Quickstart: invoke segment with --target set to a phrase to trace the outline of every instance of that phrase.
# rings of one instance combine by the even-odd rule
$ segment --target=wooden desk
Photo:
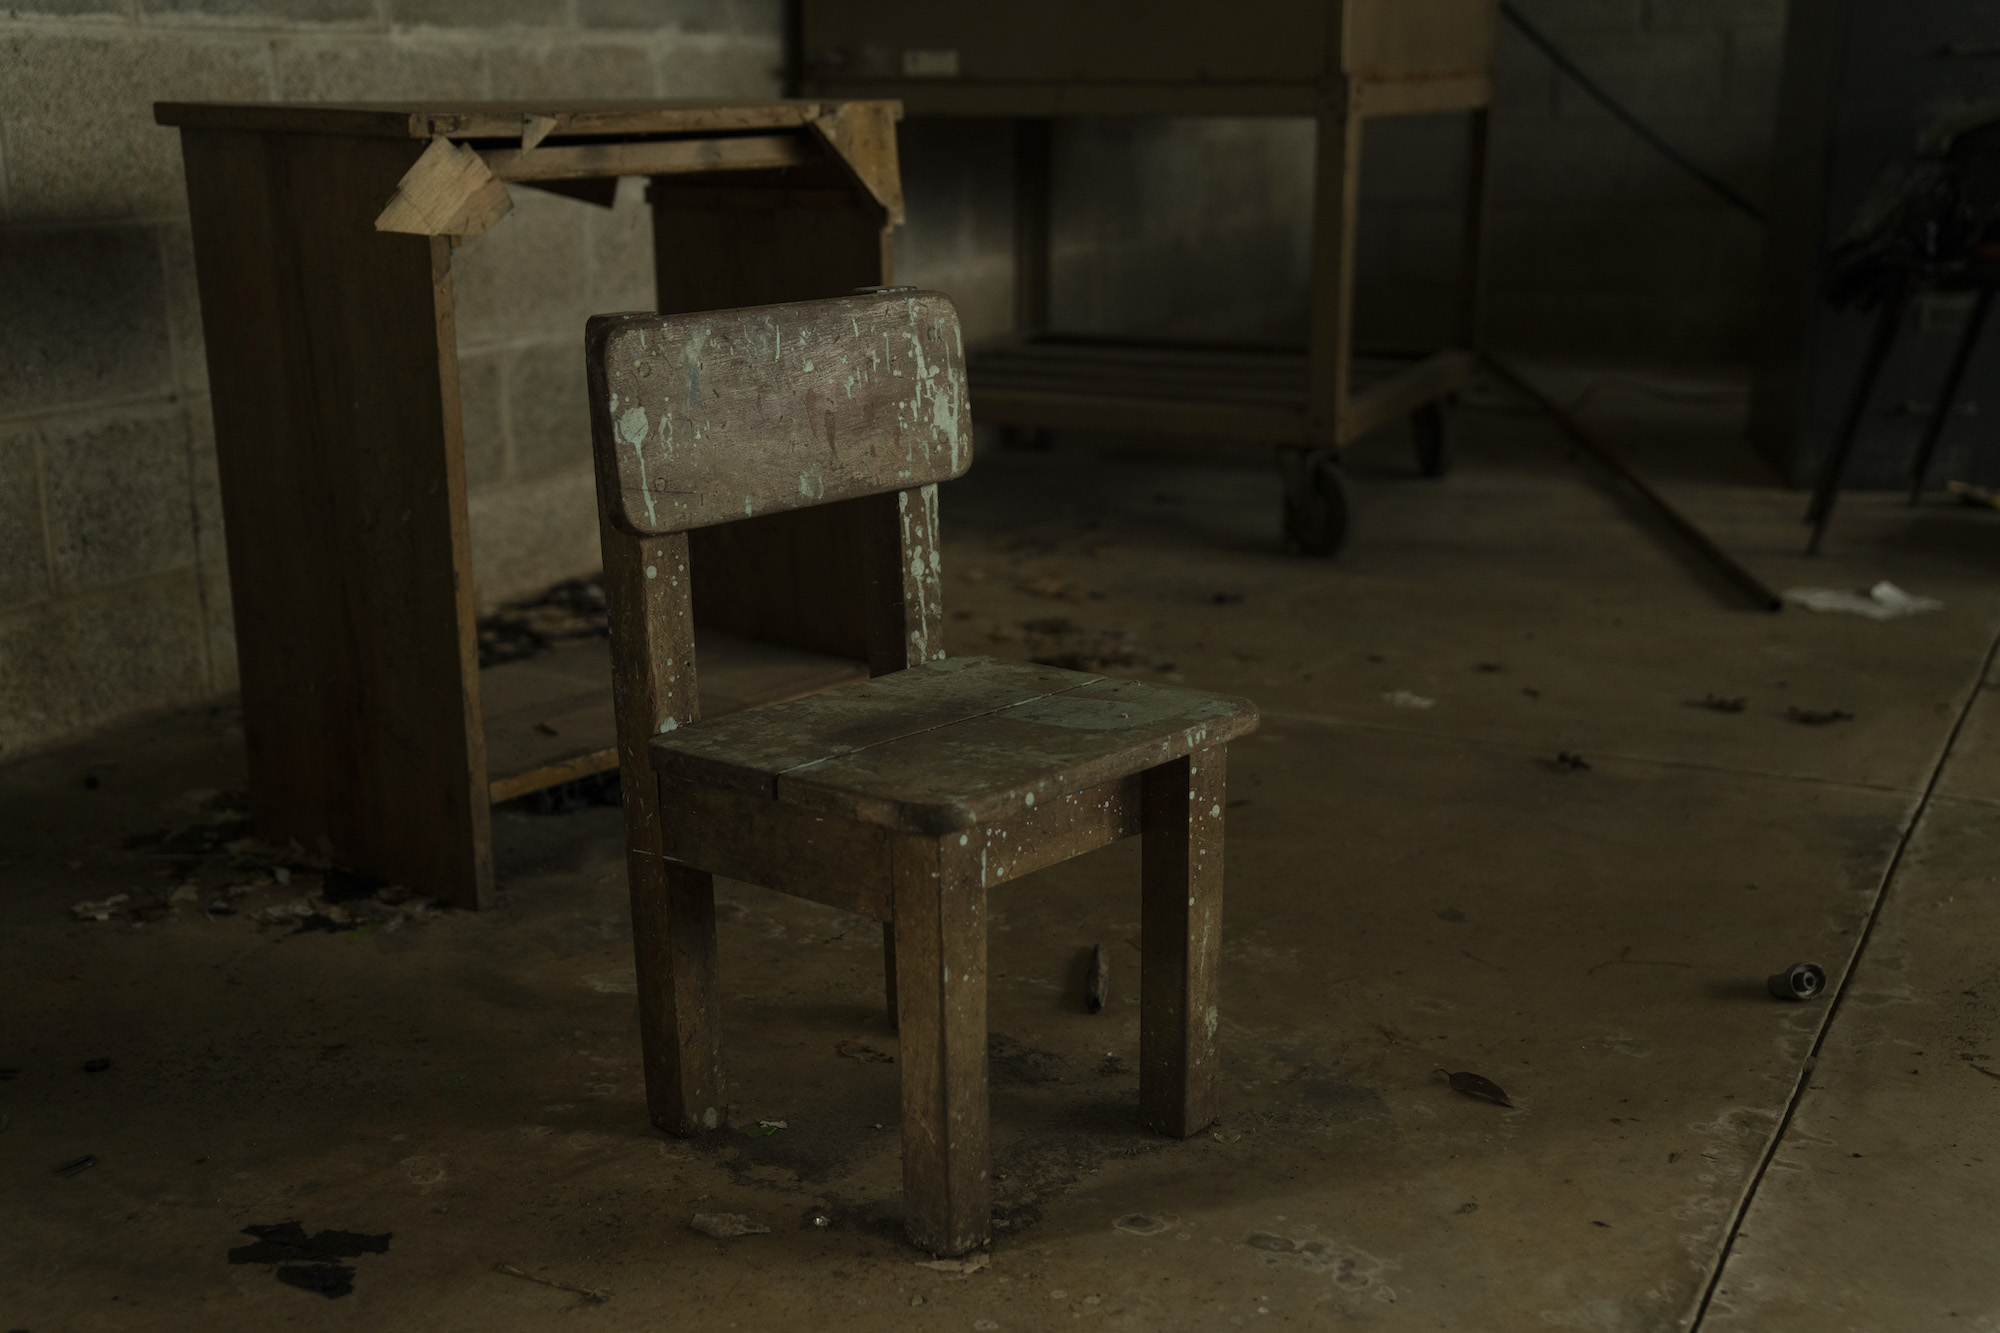
[[[1497,17],[1495,0],[1244,0],[1224,8],[1191,0],[1019,0],[1007,6],[947,6],[904,0],[803,0],[800,89],[813,95],[900,98],[912,115],[1011,117],[1017,124],[1016,340],[981,350],[968,365],[976,414],[1019,426],[1179,433],[1277,445],[1324,458],[1394,418],[1448,400],[1477,367],[1490,74]],[[1255,349],[1049,337],[1049,158],[1052,118],[1082,116],[1291,116],[1316,120],[1317,144],[1309,337],[1305,349]],[[1351,330],[1362,130],[1371,118],[1467,112],[1470,149],[1461,302],[1452,346],[1404,362],[1357,366]],[[1441,437],[1420,449],[1427,474],[1448,465],[1447,422],[1440,406],[1419,422]],[[1287,487],[1340,486],[1339,474],[1292,458]],[[1322,503],[1345,498],[1294,494],[1288,503]]]
[[[450,903],[474,908],[491,901],[490,804],[616,764],[607,663],[599,643],[481,672],[477,665],[451,266],[454,238],[505,225],[509,182],[609,202],[618,175],[650,176],[659,308],[669,313],[832,296],[891,281],[891,227],[903,218],[892,100],[761,103],[158,104],[156,120],[181,128],[210,378],[239,655],[253,811],[260,832],[377,872]],[[699,657],[710,712],[793,696],[867,672],[867,636],[860,617],[828,614],[865,575],[840,506],[711,528],[695,546]]]

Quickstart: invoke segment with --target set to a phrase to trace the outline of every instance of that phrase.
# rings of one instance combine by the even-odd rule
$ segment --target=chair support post
[[[1212,1124],[1217,1114],[1218,1044],[1216,1038],[1223,879],[1223,808],[1226,802],[1226,749],[1213,745],[1148,771],[1142,777],[1142,826],[1141,1119],[1151,1130],[1186,1139]]]
[[[659,794],[647,746],[653,735],[698,718],[687,535],[682,533],[646,538],[628,535],[604,515],[600,522],[627,839],[627,853],[643,1058],[650,1118],[658,1128],[687,1137],[718,1127],[723,1120],[712,877],[708,873],[669,863],[662,854]]]

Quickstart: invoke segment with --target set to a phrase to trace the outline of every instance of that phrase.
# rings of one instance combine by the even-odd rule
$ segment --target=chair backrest
[[[602,508],[623,530],[637,537],[678,533],[744,518],[929,485],[961,475],[971,463],[972,438],[959,323],[949,298],[934,292],[894,289],[842,298],[684,315],[620,314],[590,319],[586,339],[595,456]]]

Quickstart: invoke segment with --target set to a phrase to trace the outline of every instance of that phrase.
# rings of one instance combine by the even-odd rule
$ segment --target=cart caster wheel
[[[1052,430],[1044,428],[1013,426],[1001,427],[1000,441],[1004,448],[1029,451],[1047,451],[1053,448],[1054,439]]]
[[[1411,422],[1421,476],[1436,478],[1446,475],[1453,465],[1457,440],[1456,403],[1454,398],[1448,396],[1423,405],[1412,414]]]
[[[1343,547],[1349,534],[1352,505],[1344,472],[1330,451],[1287,451],[1283,459],[1285,488],[1283,518],[1286,537],[1308,555],[1332,555]]]

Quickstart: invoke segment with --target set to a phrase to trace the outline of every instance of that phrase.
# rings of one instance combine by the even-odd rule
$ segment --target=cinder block
[[[504,365],[511,354],[497,350],[460,356],[459,379],[467,490],[481,490],[503,480],[507,472],[508,444],[504,403]]]
[[[0,417],[104,399],[167,392],[174,384],[160,244],[151,228],[129,227],[11,228],[0,245]]]
[[[1369,124],[1364,132],[1361,181],[1363,199],[1403,203],[1453,204],[1464,197],[1468,119],[1463,115],[1386,118]]]
[[[71,17],[132,16],[137,0],[16,0],[6,6],[9,17]]]
[[[689,37],[669,42],[657,54],[660,95],[669,98],[737,98],[763,100],[782,96],[784,75],[781,45],[774,31],[770,36]]]
[[[1622,31],[1640,28],[1645,16],[1644,0],[1520,0],[1520,8],[1536,28],[1556,40],[1567,34],[1583,32]],[[1512,26],[1502,17],[1503,28]]]
[[[332,38],[316,39],[286,38],[276,43],[276,84],[280,100],[315,101],[482,98],[486,95],[486,75],[483,49],[471,44],[427,43],[402,38],[378,39]]]
[[[654,309],[657,304],[651,211],[645,200],[645,182],[639,178],[621,178],[614,207],[610,210],[592,209],[588,215],[590,289],[589,308],[591,314]]]
[[[219,469],[210,403],[206,396],[189,400],[185,405],[189,443],[189,470],[197,556],[204,561],[221,561],[227,557],[226,530],[219,476]]]
[[[639,46],[599,42],[587,44],[543,43],[494,45],[488,49],[489,95],[495,98],[639,98],[655,96],[656,83],[651,54]]]
[[[374,0],[139,0],[145,16],[155,19],[211,20],[225,22],[256,21],[267,24],[317,24],[376,25],[377,15]]]
[[[1494,83],[1492,113],[1495,120],[1539,120],[1552,117],[1556,110],[1555,82],[1560,77],[1548,57],[1503,22],[1496,41],[1493,72]]]
[[[520,351],[513,359],[508,375],[507,394],[512,443],[512,477],[526,479],[589,466],[591,457],[590,418],[581,340],[572,336]]]
[[[387,0],[387,13],[393,24],[482,29],[505,25],[555,27],[568,26],[568,0]]]
[[[189,225],[175,220],[159,228],[168,324],[176,381],[183,392],[205,394],[208,390],[207,369],[198,284]]]
[[[671,5],[663,5],[657,0],[577,0],[577,21],[585,27],[653,30],[672,28],[687,32],[739,32],[737,6],[730,0],[681,0]],[[768,31],[775,35],[778,27],[774,24]]]
[[[186,210],[177,131],[152,123],[154,101],[262,101],[273,95],[267,46],[249,38],[208,37],[200,41],[142,32],[55,29],[15,31],[0,38],[0,123],[5,125],[9,216],[12,222],[173,216]]]
[[[496,487],[471,497],[469,510],[475,594],[482,612],[537,591],[560,579],[583,576],[601,567],[593,472],[586,469]]]
[[[524,339],[560,335],[579,339],[587,315],[588,275],[586,260],[587,216],[596,206],[533,189],[513,189],[514,209],[490,231],[467,239],[453,256],[453,277],[460,347],[471,349]]]
[[[1721,26],[1781,27],[1786,17],[1786,0],[1646,0],[1646,22],[1649,27],[1660,29]]]
[[[0,428],[0,609],[45,597],[49,594],[48,565],[37,456],[38,433],[33,427]]]
[[[55,589],[68,593],[190,566],[196,556],[186,417],[179,408],[139,415],[104,416],[81,423],[43,422],[39,428]]]
[[[1580,35],[1567,44],[1577,64],[1608,93],[1640,117],[1716,115],[1725,110],[1726,39],[1720,30],[1693,29],[1614,35]],[[1558,114],[1565,116],[1608,116],[1601,106],[1571,79],[1558,75],[1556,83]]]
[[[1730,52],[1727,97],[1731,114],[1754,119],[1767,125],[1774,119],[1777,103],[1779,82],[1782,75],[1784,34],[1782,26],[1744,26],[1733,29],[1729,35]]]
[[[153,579],[30,606],[0,617],[0,700],[0,758],[10,758],[147,710],[190,703],[209,695],[200,583],[193,567]]]

